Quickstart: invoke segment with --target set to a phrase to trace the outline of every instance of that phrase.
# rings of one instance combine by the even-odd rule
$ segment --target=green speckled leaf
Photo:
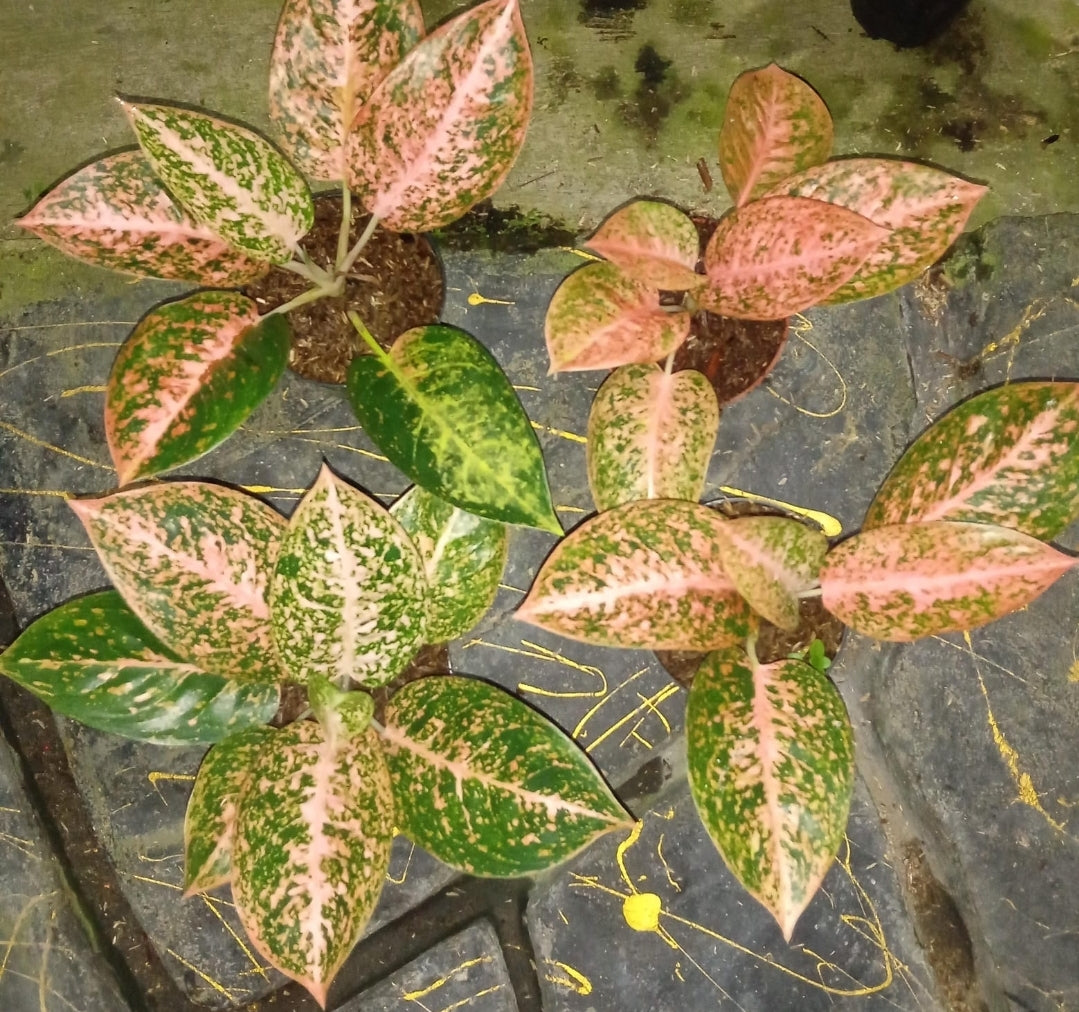
[[[259,751],[257,763],[238,803],[233,861],[233,895],[240,918],[255,947],[270,963],[305,987],[324,1008],[332,979],[360,937],[378,901],[386,875],[395,822],[394,798],[383,750],[373,730],[354,738],[329,741],[318,723],[304,721],[275,732]]]
[[[351,405],[368,435],[399,469],[417,484],[454,505],[492,520],[535,527],[560,535],[562,529],[553,508],[541,451],[532,427],[510,383],[492,355],[472,335],[452,326],[438,325],[412,329],[397,339],[390,352],[355,357],[348,370],[347,385]]]
[[[70,500],[114,585],[148,628],[177,654],[207,670],[241,681],[276,683],[281,677],[272,653],[267,596],[269,580],[286,521],[271,507],[254,497],[227,487],[198,482],[166,482],[123,490],[98,500]]]
[[[823,604],[830,612],[860,633],[893,642],[906,642],[932,635],[977,628],[1029,604],[1079,561],[1022,532],[986,523],[931,521],[884,526],[863,531],[840,544],[827,554],[820,575]]]
[[[460,509],[415,485],[394,504],[391,510],[419,551],[426,572],[428,589],[424,602],[426,617],[426,641],[430,643],[446,642],[464,634],[480,620],[493,602],[504,569],[507,552],[507,531],[505,526]]]
[[[780,182],[771,193],[805,197],[843,206],[891,230],[846,283],[823,300],[825,304],[836,304],[886,293],[917,277],[943,254],[961,232],[976,203],[988,189],[924,164],[877,158],[842,159],[813,167]]]
[[[243,728],[267,722],[279,706],[277,685],[242,684],[205,671],[176,657],[147,630],[115,591],[106,591],[70,601],[36,620],[0,658],[0,671],[42,699],[53,711],[100,730],[161,745],[188,745],[215,742]]]
[[[210,227],[216,234],[254,258],[280,264],[292,258],[300,240],[312,226],[314,218],[312,198],[305,180],[277,149],[257,133],[209,115],[182,107],[120,102],[152,167],[171,193],[196,220]]]
[[[356,117],[350,137],[349,184],[366,209],[393,231],[423,232],[451,223],[498,188],[521,150],[532,106],[533,62],[516,0],[488,0],[449,20],[415,46],[377,86]]]
[[[719,422],[719,408],[714,388],[703,374],[691,370],[669,373],[653,364],[631,364],[615,370],[601,386],[593,401],[587,427],[587,471],[591,493],[599,511],[636,500],[658,498],[700,500]]]
[[[551,372],[609,369],[632,363],[654,363],[678,349],[690,334],[691,315],[685,311],[670,311],[660,307],[659,291],[632,278],[613,262],[589,263],[570,274],[555,291],[545,317],[545,336]]]
[[[703,823],[734,876],[768,909],[789,941],[797,921],[821,883],[842,840],[847,822],[855,774],[851,725],[839,692],[824,674],[801,661],[787,660],[764,666],[748,659],[741,650],[731,649],[711,654],[698,669],[687,700],[686,737],[690,788]]]
[[[688,215],[672,205],[658,201],[636,200],[617,210],[606,219],[585,246],[614,263],[635,280],[652,288],[675,291],[695,289],[705,282],[703,276],[695,272],[700,253],[700,239],[695,225]]]
[[[276,650],[291,678],[302,683],[319,674],[344,689],[351,679],[368,686],[384,685],[402,671],[424,641],[425,629],[424,601],[427,590],[421,557],[400,524],[380,504],[338,478],[324,464],[314,484],[292,514],[271,581],[271,620]]]
[[[867,528],[913,521],[954,520],[999,524],[1047,541],[1057,537],[1079,514],[1079,382],[1015,382],[982,393],[957,406],[918,437],[894,467],[871,504],[863,527]]]
[[[516,876],[539,872],[571,857],[603,833],[632,825],[632,821],[581,749],[545,717],[496,686],[471,678],[438,675],[411,682],[395,695],[388,706],[384,733],[401,831],[447,864],[469,873],[490,876]]]
[[[68,255],[99,266],[136,275],[189,281],[211,286],[241,285],[259,278],[268,267],[232,247],[209,228],[191,219],[170,197],[140,150],[112,154],[76,171],[43,196],[17,223]]]
[[[721,172],[729,193],[738,206],[759,197],[778,181],[792,173],[824,161],[830,156],[833,138],[833,123],[824,102],[808,84],[774,64],[745,72],[734,81],[729,93],[718,145]]]
[[[252,727],[226,738],[211,749],[201,763],[186,810],[184,829],[184,883],[185,895],[211,890],[231,880],[237,802],[251,775],[259,752],[273,734],[268,727]]]
[[[729,520],[723,527],[725,539],[723,562],[725,571],[750,606],[770,622],[790,632],[797,629],[800,622],[798,594],[819,586],[819,572],[828,548],[828,540],[819,529],[789,518],[773,516],[749,516]]]
[[[291,157],[310,179],[338,181],[347,178],[347,143],[353,121],[374,88],[424,34],[423,16],[417,0],[286,0],[276,30],[270,69],[270,114]]]
[[[569,638],[601,646],[700,651],[731,645],[746,638],[751,620],[749,608],[722,568],[724,518],[697,503],[673,500],[638,501],[604,512],[578,526],[557,545],[541,568],[528,595],[516,613],[516,618]]]
[[[106,390],[105,429],[110,450],[120,485],[167,471],[201,456],[230,436],[274,388],[287,366],[290,345],[288,324],[281,315],[260,319],[255,302],[233,291],[203,291],[151,311],[138,325],[116,355]]]

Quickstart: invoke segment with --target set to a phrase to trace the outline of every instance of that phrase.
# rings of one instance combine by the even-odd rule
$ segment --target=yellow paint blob
[[[662,908],[661,899],[656,893],[635,893],[626,897],[623,903],[623,914],[626,922],[632,929],[643,932],[650,932],[659,930],[659,917]]]

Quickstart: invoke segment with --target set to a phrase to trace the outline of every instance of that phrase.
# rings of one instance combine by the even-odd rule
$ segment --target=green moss
[[[942,265],[943,277],[951,287],[962,287],[973,281],[983,282],[988,280],[993,276],[1000,264],[998,256],[987,248],[983,230],[963,234]]]

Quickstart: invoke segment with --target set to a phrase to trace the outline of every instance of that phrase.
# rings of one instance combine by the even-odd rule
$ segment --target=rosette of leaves
[[[35,621],[0,658],[0,670],[60,713],[104,730],[160,745],[212,743],[195,781],[185,823],[185,889],[188,894],[230,884],[239,916],[259,953],[325,1005],[334,976],[364,930],[381,893],[395,827],[454,867],[474,875],[527,875],[565,860],[602,834],[632,822],[582,750],[547,719],[495,685],[460,676],[432,676],[410,682],[390,697],[383,722],[375,723],[372,689],[395,679],[422,644],[458,637],[479,620],[492,601],[505,561],[506,530],[414,488],[390,511],[324,468],[288,520],[254,497],[223,486],[191,481],[148,484],[73,504],[115,588],[71,601]],[[270,727],[285,682],[304,685],[313,717]]]
[[[753,641],[762,620],[787,629],[798,626],[798,600],[820,594],[825,608],[857,632],[896,643],[974,629],[1027,606],[1078,561],[1048,543],[1079,516],[1079,386],[1077,382],[1016,382],[982,393],[951,410],[917,439],[896,465],[873,501],[862,531],[831,547],[821,532],[780,516],[726,518],[689,499],[650,497],[650,452],[616,455],[603,488],[611,505],[567,534],[544,563],[516,616],[551,632],[599,646],[707,652],[688,695],[686,727],[690,787],[703,822],[732,873],[770,911],[788,939],[832,861],[846,826],[854,773],[850,725],[841,697],[820,663],[795,656],[764,664],[757,659]],[[657,449],[665,441],[652,432]]]
[[[780,320],[819,304],[833,304],[883,294],[913,279],[938,258],[957,237],[985,188],[927,166],[893,159],[863,158],[830,160],[834,127],[824,102],[806,83],[774,65],[742,74],[732,85],[719,138],[719,163],[733,206],[721,219],[702,250],[695,221],[675,207],[656,200],[633,200],[607,218],[585,246],[605,259],[573,272],[553,295],[546,318],[546,337],[552,372],[613,368],[627,364],[658,361],[677,350],[689,334],[692,315],[701,310],[748,320]],[[661,303],[660,292],[680,294],[677,304]]]
[[[206,291],[153,310],[141,321],[121,350],[108,385],[105,414],[108,442],[121,484],[156,475],[207,452],[234,431],[274,387],[288,361],[288,328],[280,317],[296,305],[343,293],[346,278],[376,227],[413,232],[432,230],[453,221],[498,188],[520,151],[531,110],[533,82],[532,60],[516,0],[487,0],[426,34],[418,0],[286,0],[277,29],[270,66],[270,108],[285,153],[254,131],[218,116],[176,105],[122,101],[140,149],[107,156],[72,174],[39,200],[18,223],[65,252],[90,263],[133,274],[190,281],[209,288],[240,286],[276,265],[309,281],[310,290],[261,319],[254,301],[229,291]],[[558,530],[535,438],[505,376],[489,356],[482,371],[469,366],[484,354],[470,334],[455,330],[454,340],[423,345],[441,371],[459,377],[452,387],[394,390],[411,401],[412,435],[426,431],[432,418],[440,435],[423,468],[409,468],[415,447],[380,420],[394,412],[367,411],[361,418],[369,434],[415,481],[490,518]],[[520,465],[509,481],[501,473],[469,497],[456,495],[457,456],[438,456],[463,420],[454,404],[467,404],[467,418],[486,424],[485,440],[499,443],[496,459]],[[298,244],[314,223],[309,179],[340,183],[343,209],[337,256],[329,269],[313,263]],[[348,242],[353,194],[371,216],[365,232],[350,249]],[[354,396],[366,405],[375,394],[361,388]]]

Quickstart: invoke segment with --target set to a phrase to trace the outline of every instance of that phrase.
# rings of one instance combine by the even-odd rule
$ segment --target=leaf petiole
[[[342,279],[346,276],[375,231],[380,220],[376,215],[372,215],[359,239],[343,260],[339,260],[337,267],[338,276]],[[344,223],[341,228],[348,228]]]

